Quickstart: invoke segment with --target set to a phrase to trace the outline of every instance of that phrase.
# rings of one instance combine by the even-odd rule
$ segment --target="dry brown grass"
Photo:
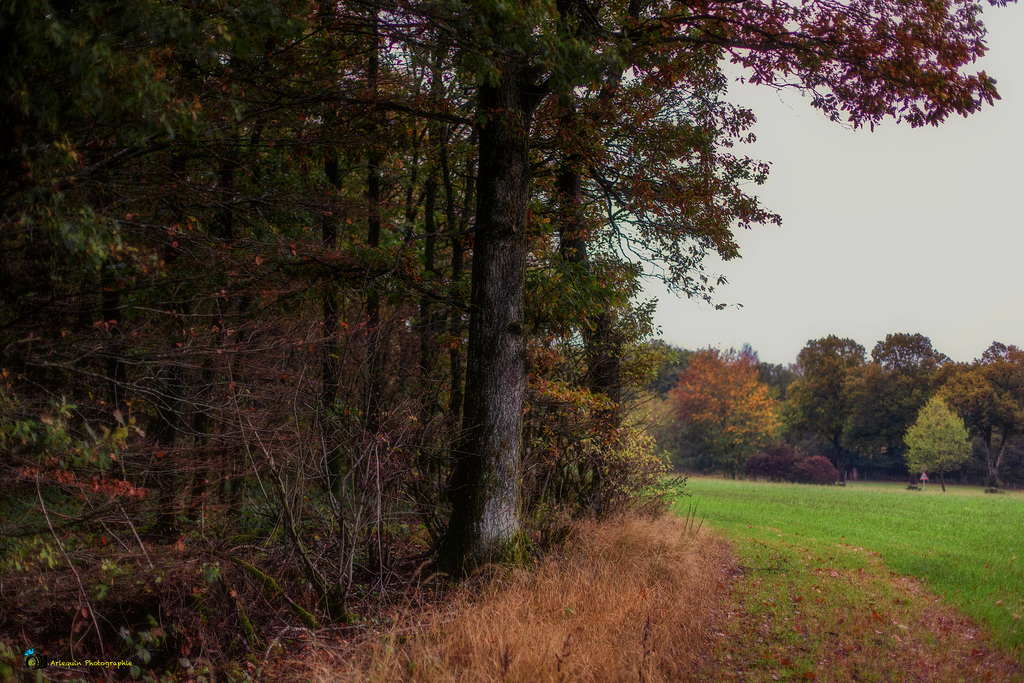
[[[286,680],[461,681],[677,681],[690,679],[709,650],[708,630],[723,586],[722,571],[731,556],[726,541],[695,531],[679,518],[651,520],[628,518],[611,523],[582,525],[573,545],[563,555],[535,567],[497,572],[481,588],[461,590],[449,606],[430,613],[410,610],[398,618],[387,632],[363,635],[359,648],[321,645],[289,658],[293,668]]]

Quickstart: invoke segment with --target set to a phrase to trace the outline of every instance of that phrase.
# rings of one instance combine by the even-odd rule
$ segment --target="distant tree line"
[[[803,454],[827,457],[843,481],[849,476],[901,479],[917,477],[929,463],[940,472],[959,470],[958,480],[994,487],[1024,484],[1024,353],[1018,347],[995,342],[973,363],[955,363],[932,347],[931,341],[921,334],[895,333],[878,342],[867,359],[864,347],[853,340],[831,336],[809,341],[790,367],[761,363],[749,345],[738,351],[670,349],[667,360],[657,371],[658,379],[648,385],[661,401],[656,410],[663,420],[656,437],[678,466],[695,471],[720,471],[738,475],[752,454],[770,454],[782,444]],[[911,444],[906,437],[921,417],[931,421],[932,429],[954,430],[940,410],[948,409],[972,440],[972,456],[962,464],[948,452],[944,460],[927,457],[938,449],[919,433],[917,451],[907,464]],[[754,468],[763,467],[770,461],[760,459]],[[731,430],[729,438],[723,438],[723,429]]]

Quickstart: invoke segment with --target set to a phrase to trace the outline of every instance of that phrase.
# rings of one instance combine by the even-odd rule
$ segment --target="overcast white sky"
[[[993,340],[1024,346],[1024,220],[1021,205],[1024,194],[1024,6],[985,9],[989,52],[978,67],[996,79],[1002,100],[971,117],[951,119],[941,126],[918,129],[887,122],[874,131],[852,131],[827,121],[794,92],[781,96],[770,89],[739,85],[732,87],[730,99],[755,111],[757,143],[747,147],[749,156],[772,162],[769,182],[755,190],[767,207],[781,214],[784,226],[757,226],[738,235],[742,258],[730,262],[708,261],[708,270],[726,275],[730,283],[717,291],[720,302],[739,305],[716,311],[709,305],[675,297],[652,285],[646,293],[660,300],[655,320],[665,341],[688,348],[740,346],[748,341],[766,362],[790,364],[808,340],[832,334],[855,339],[868,351],[890,332],[919,332],[931,338],[934,346],[958,362],[978,358]]]

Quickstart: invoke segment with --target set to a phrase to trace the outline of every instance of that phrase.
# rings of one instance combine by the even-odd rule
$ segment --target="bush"
[[[837,470],[827,458],[819,455],[799,460],[794,465],[792,471],[792,480],[801,483],[807,483],[825,485],[833,485],[838,479],[839,475]]]
[[[750,456],[744,464],[743,470],[746,475],[757,478],[763,478],[773,481],[792,481],[792,472],[794,466],[801,457],[791,446],[782,445],[761,453]]]
[[[834,484],[838,479],[838,471],[827,458],[819,455],[806,457],[789,445],[782,445],[761,453],[750,456],[744,464],[743,471],[748,476],[767,479],[771,481],[783,481],[829,485]]]

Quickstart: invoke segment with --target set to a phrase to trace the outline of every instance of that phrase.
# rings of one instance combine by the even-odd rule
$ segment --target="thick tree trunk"
[[[209,466],[220,467],[213,456],[214,403],[213,392],[218,379],[211,354],[203,362],[198,385],[199,400],[194,403],[193,427],[195,448],[194,453],[195,462],[192,478],[190,499],[187,516],[193,523],[201,518],[208,487]],[[238,161],[233,151],[225,157],[220,172],[220,189],[222,197],[216,220],[211,227],[212,235],[230,245],[235,240],[233,199],[236,191],[235,183]],[[223,339],[222,332],[216,332],[213,337],[212,347],[220,347]],[[221,481],[227,475],[220,472]]]
[[[211,453],[213,441],[212,434],[214,420],[212,395],[216,382],[216,374],[212,357],[208,356],[204,361],[199,379],[198,400],[193,400],[194,460],[189,504],[186,515],[190,522],[197,522],[201,517],[206,496],[208,480],[208,467],[215,463]],[[220,346],[220,333],[214,335],[214,346]]]
[[[607,312],[600,312],[593,320],[594,329],[585,337],[588,347],[588,362],[590,374],[590,385],[593,390],[606,396],[616,405],[605,418],[612,420],[613,426],[618,424],[618,412],[617,407],[621,400],[621,364],[622,352],[621,345],[616,338],[611,317]]]
[[[439,560],[443,570],[461,574],[479,564],[516,555],[520,532],[520,470],[522,411],[526,387],[523,318],[526,257],[526,222],[529,175],[529,127],[533,105],[525,93],[523,76],[515,66],[508,66],[497,85],[480,87],[477,104],[487,120],[479,128],[479,163],[478,198],[473,257],[471,306],[463,431],[456,449],[450,492],[453,510]]]

